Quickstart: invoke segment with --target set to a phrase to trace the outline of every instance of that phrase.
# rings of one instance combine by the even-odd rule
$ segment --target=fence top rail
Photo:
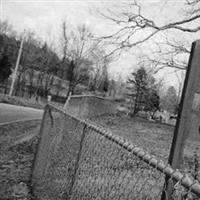
[[[165,163],[161,160],[156,159],[156,157],[151,155],[140,148],[132,144],[132,143],[125,139],[119,136],[115,135],[108,131],[104,128],[93,124],[87,120],[83,120],[77,117],[67,113],[61,108],[59,108],[54,105],[50,103],[48,103],[45,109],[51,108],[65,115],[78,121],[83,124],[87,127],[92,129],[115,143],[119,145],[126,150],[142,160],[150,166],[151,166],[159,171],[164,174],[168,176],[179,183],[187,189],[195,194],[199,197],[200,197],[200,184],[197,180],[193,180],[186,174],[181,173],[178,169],[173,169],[170,165]]]

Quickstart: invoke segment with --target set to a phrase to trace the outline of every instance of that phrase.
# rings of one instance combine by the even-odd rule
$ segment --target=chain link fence
[[[117,107],[118,106],[117,102],[112,101],[112,100],[96,96],[90,95],[72,95],[70,99],[67,108],[67,112],[80,117],[84,118],[91,117],[104,114],[116,113]]]
[[[157,160],[152,156],[123,139],[90,122],[79,119],[52,105],[46,106],[40,133],[40,140],[33,167],[32,182],[33,194],[36,199],[48,200],[55,199],[59,200],[68,199],[72,200],[113,199],[118,199],[122,200],[129,199],[172,199],[188,199],[195,200],[200,199],[200,184],[194,180],[165,164],[161,161]],[[169,197],[166,185],[172,182],[174,182],[173,192]],[[165,185],[165,180],[166,174],[168,182]]]

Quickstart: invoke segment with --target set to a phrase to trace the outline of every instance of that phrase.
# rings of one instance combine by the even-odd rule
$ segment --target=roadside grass
[[[36,100],[32,98],[28,98],[27,100],[27,98],[17,97],[16,96],[10,97],[7,95],[5,96],[4,94],[0,94],[0,103],[6,103],[14,105],[24,106],[25,107],[30,107],[34,108],[43,109],[46,103],[46,101],[36,101]]]
[[[13,123],[9,125],[5,125],[0,127],[1,132],[0,133],[0,199],[4,200],[17,199],[22,199],[26,200],[31,199],[31,196],[29,188],[31,171],[32,163],[38,139],[37,135],[39,131],[39,127],[41,120],[36,120],[32,121],[28,121],[19,123]]]

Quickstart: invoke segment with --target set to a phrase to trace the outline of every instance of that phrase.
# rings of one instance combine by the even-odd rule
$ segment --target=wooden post
[[[200,40],[192,43],[192,46],[188,66],[185,80],[181,99],[180,106],[180,110],[175,128],[168,162],[174,170],[180,168],[183,156],[183,150],[185,141],[187,137],[200,137],[199,133],[200,123]],[[166,177],[167,192],[167,196],[170,197],[172,192],[173,187],[173,183],[168,183],[170,177]],[[163,195],[161,199],[166,199]]]
[[[174,133],[174,135],[170,152],[169,159],[169,163],[172,167],[173,168],[179,168],[181,163],[185,139],[189,136],[197,137],[199,136],[200,118],[200,40],[193,43],[192,46],[189,62],[185,80],[182,96],[180,106],[180,111]]]

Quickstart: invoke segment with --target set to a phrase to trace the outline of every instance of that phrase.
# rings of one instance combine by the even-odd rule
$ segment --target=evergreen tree
[[[150,111],[154,114],[158,109],[159,111],[160,99],[160,98],[158,94],[158,85],[155,80],[155,79],[151,74],[147,74],[146,70],[142,67],[132,74],[132,78],[129,79],[128,82],[135,86],[130,88],[132,90],[133,90],[131,95],[134,100],[134,106],[132,111],[131,112],[132,116],[134,116],[141,110]]]
[[[143,105],[145,101],[145,95],[147,88],[147,74],[144,68],[142,67],[137,70],[137,71],[132,73],[132,78],[129,79],[128,82],[134,85],[134,91],[135,91],[133,95],[131,96],[133,96],[135,100],[134,107],[132,113],[133,117],[134,116],[136,115]]]
[[[12,66],[7,55],[5,55],[1,58],[0,63],[0,82],[3,83],[8,79],[12,72],[11,70],[11,66]]]
[[[146,95],[145,110],[146,111],[150,111],[152,113],[152,117],[153,117],[156,111],[160,109],[160,98],[156,89],[149,89],[149,90]]]

